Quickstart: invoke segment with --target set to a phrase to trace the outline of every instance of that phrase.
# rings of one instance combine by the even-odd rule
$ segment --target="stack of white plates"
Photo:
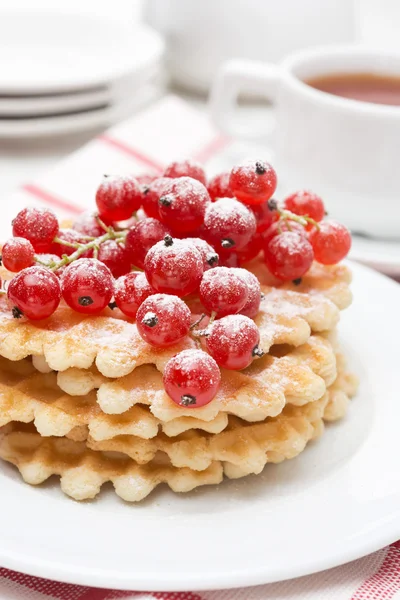
[[[72,133],[108,125],[129,113],[138,93],[158,72],[164,48],[162,39],[156,32],[144,26],[125,24],[96,17],[67,13],[39,13],[5,12],[0,13],[0,137],[20,137]]]

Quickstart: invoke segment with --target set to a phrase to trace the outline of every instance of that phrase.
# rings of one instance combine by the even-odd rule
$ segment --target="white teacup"
[[[400,56],[356,46],[330,46],[293,53],[279,65],[249,61],[232,61],[225,64],[215,81],[211,96],[211,109],[214,120],[228,134],[241,137],[266,138],[272,132],[265,129],[239,126],[235,116],[238,95],[243,92],[261,94],[272,101],[276,109],[277,125],[274,131],[275,165],[280,179],[280,193],[285,194],[302,188],[311,189],[323,197],[333,216],[341,220],[355,231],[375,236],[400,238],[400,106],[375,104],[348,99],[317,90],[303,82],[307,79],[323,75],[350,73],[374,73],[400,76]]]

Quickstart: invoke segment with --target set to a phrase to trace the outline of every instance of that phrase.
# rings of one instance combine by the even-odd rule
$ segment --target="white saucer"
[[[0,121],[6,117],[13,118],[18,118],[37,117],[84,110],[88,110],[106,106],[110,104],[112,100],[111,90],[106,86],[99,86],[98,88],[72,93],[65,93],[56,95],[28,96],[0,96]]]
[[[381,272],[393,277],[400,277],[400,242],[379,240],[361,237],[353,234],[353,238],[352,248],[350,254],[350,258],[357,261],[370,266]]]
[[[0,95],[16,95],[54,93],[89,90],[100,85],[107,85],[137,72],[142,72],[159,61],[165,45],[158,33],[143,25],[133,28],[129,23],[123,24],[115,20],[80,14],[68,13],[58,9],[54,12],[0,11],[0,35],[2,51],[0,55]]]
[[[32,118],[6,119],[0,119],[0,139],[23,139],[45,137],[52,137],[76,134],[84,132],[90,132],[97,133],[122,120],[127,118],[144,106],[158,99],[163,89],[151,80],[147,82],[143,79],[149,77],[153,74],[150,70],[141,80],[137,79],[137,85],[134,94],[130,93],[122,94],[122,100],[92,108],[78,110],[54,116],[42,115]],[[128,88],[132,89],[130,83]]]
[[[7,464],[0,464],[1,507],[3,516],[0,540],[0,564],[4,567],[43,577],[90,586],[152,591],[217,589],[259,584],[304,575],[335,566],[370,553],[400,538],[400,483],[398,441],[400,410],[398,395],[398,340],[400,332],[400,285],[375,272],[354,263],[354,306],[344,313],[341,325],[341,338],[353,370],[359,375],[361,382],[359,394],[352,402],[348,417],[342,422],[328,426],[326,434],[296,459],[267,467],[262,475],[224,483],[217,487],[201,488],[191,494],[178,496],[161,487],[142,503],[134,506],[121,502],[107,485],[96,502],[78,503],[64,497],[57,480],[36,489],[24,484],[15,468]]]

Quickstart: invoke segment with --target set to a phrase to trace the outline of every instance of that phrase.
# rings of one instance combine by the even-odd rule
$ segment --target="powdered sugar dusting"
[[[311,246],[305,236],[297,232],[291,231],[286,231],[271,240],[270,244],[274,244],[276,247],[278,246],[285,259],[288,256],[292,256],[304,253],[304,246]]]
[[[62,284],[65,285],[66,281],[72,286],[76,285],[78,288],[78,281],[81,295],[84,295],[83,286],[89,289],[94,286],[97,286],[100,282],[101,288],[109,293],[113,292],[113,278],[111,272],[106,265],[96,259],[83,258],[75,261],[67,267],[62,276]]]
[[[257,277],[252,273],[246,269],[240,268],[232,268],[231,270],[246,284],[248,292],[248,297],[246,302],[240,312],[248,317],[253,318],[257,315],[259,308],[261,300],[261,288],[260,283]]]
[[[189,350],[184,350],[172,358],[169,364],[173,364],[173,367],[190,376],[192,373],[196,374],[194,378],[196,382],[200,382],[204,381],[204,383],[211,386],[218,385],[220,378],[220,373],[218,365],[212,357],[204,351],[196,349],[187,349]],[[168,363],[166,369],[168,369]]]
[[[210,257],[214,255],[215,251],[213,247],[204,240],[200,238],[186,238],[186,241],[194,245],[201,255],[203,260],[203,267],[205,271],[210,269],[218,263],[218,259],[214,265],[210,265],[208,261],[209,261]]]
[[[199,181],[204,185],[206,184],[206,176],[203,168],[201,164],[191,159],[186,159],[186,160],[171,162],[166,168],[164,172],[164,176],[167,177],[178,178],[187,176],[195,179]]]
[[[219,317],[232,313],[238,312],[243,307],[247,300],[248,296],[248,292],[246,282],[236,275],[232,269],[225,267],[217,267],[204,273],[199,290],[200,299],[207,310],[217,312]]]
[[[266,294],[262,304],[263,310],[275,316],[282,315],[288,318],[293,318],[307,315],[315,310],[315,302],[308,302],[306,296],[301,296],[298,292],[285,291],[284,296],[279,289],[273,289]],[[299,303],[299,299],[303,299],[303,301]]]
[[[151,286],[157,291],[163,293],[175,293],[180,296],[186,295],[196,290],[200,282],[203,272],[203,261],[200,253],[191,243],[184,240],[174,239],[172,245],[166,245],[165,241],[159,242],[152,247],[147,254],[145,260],[145,268],[146,276]],[[162,272],[162,278],[158,277],[158,272]]]
[[[108,193],[111,191],[114,197],[119,198],[125,195],[126,191],[131,190],[136,192],[138,185],[134,178],[126,175],[108,175],[103,178],[101,185],[102,192]]]
[[[255,218],[252,212],[240,202],[233,198],[221,198],[209,206],[206,215],[207,222],[212,219],[217,219],[221,226],[229,220],[229,222],[234,214],[238,223],[241,222],[247,226],[251,225],[254,221],[255,224]]]
[[[189,232],[194,231],[203,224],[204,216],[207,207],[211,201],[207,190],[203,184],[199,181],[190,177],[183,177],[173,180],[167,194],[162,196],[159,207],[159,215],[162,222],[173,228],[175,221],[177,230],[179,222],[179,231],[184,232]]]
[[[96,219],[96,214],[92,211],[84,211],[75,221],[72,228],[82,234],[94,237],[98,237],[102,235],[105,231],[99,224]]]
[[[252,159],[246,159],[241,165],[235,166],[232,170],[232,175],[239,176],[242,186],[245,181],[246,191],[249,192],[258,192],[260,187],[260,178],[262,177],[264,181],[269,185],[276,185],[276,173],[272,166],[268,162]],[[257,164],[260,164],[265,173],[257,173]]]
[[[92,327],[89,320],[82,323],[82,327],[78,327],[72,334],[77,342],[84,336],[84,340],[89,340],[94,343],[97,347],[116,347],[122,349],[125,347],[129,348],[130,344],[137,344],[139,337],[136,324],[114,319],[107,319],[99,317],[97,321],[93,322],[94,326]]]
[[[212,243],[219,243],[223,239],[234,239],[237,250],[244,247],[250,240],[256,231],[256,220],[254,214],[240,202],[232,198],[221,198],[209,206],[206,211],[204,221],[205,230]]]

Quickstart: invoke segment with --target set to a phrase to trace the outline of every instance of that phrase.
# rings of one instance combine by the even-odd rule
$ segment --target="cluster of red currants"
[[[6,269],[18,273],[7,285],[8,301],[15,317],[25,316],[33,321],[48,318],[55,312],[62,298],[73,310],[90,315],[99,314],[107,305],[118,308],[128,317],[135,318],[139,333],[146,342],[158,348],[176,344],[191,333],[205,350],[184,350],[169,361],[164,372],[164,386],[174,402],[186,406],[203,406],[214,397],[220,381],[220,368],[244,369],[262,352],[259,347],[260,333],[252,319],[257,315],[261,299],[260,285],[255,275],[239,267],[263,251],[265,263],[271,272],[280,280],[298,280],[309,269],[314,258],[324,264],[335,264],[347,254],[351,241],[349,231],[339,223],[323,220],[325,209],[321,198],[309,192],[299,192],[287,198],[280,207],[272,198],[277,182],[276,172],[267,162],[249,161],[207,182],[203,168],[191,160],[169,164],[162,177],[105,177],[96,194],[97,213],[85,213],[68,229],[60,229],[56,216],[50,210],[31,208],[22,210],[13,221],[13,237],[4,244],[1,258]],[[191,323],[191,312],[182,298],[197,293],[205,313],[211,316],[208,326],[200,330]]]

